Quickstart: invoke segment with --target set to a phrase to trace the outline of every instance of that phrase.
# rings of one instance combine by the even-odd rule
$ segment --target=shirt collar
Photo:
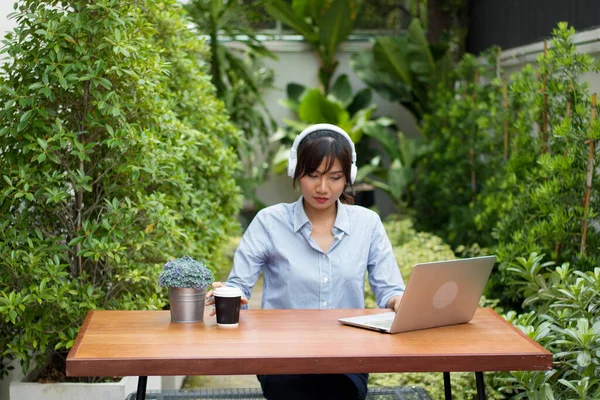
[[[337,213],[336,218],[334,222],[334,227],[342,231],[347,234],[350,234],[350,224],[347,206],[341,203],[341,202],[338,198],[337,203]],[[305,224],[310,222],[305,212],[303,205],[303,198],[301,195],[295,206],[293,226],[294,232],[298,232]]]
[[[305,224],[310,222],[305,212],[303,205],[303,195],[298,200],[295,205],[294,218],[293,227],[295,233],[302,228]]]

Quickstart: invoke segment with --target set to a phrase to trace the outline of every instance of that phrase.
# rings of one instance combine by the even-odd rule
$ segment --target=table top
[[[214,317],[208,317],[208,307],[203,322],[186,324],[170,322],[170,311],[90,311],[67,358],[67,376],[195,375],[220,375],[314,373],[409,372],[544,370],[552,368],[552,354],[546,350],[490,309],[478,309],[471,323],[396,334],[388,334],[339,324],[338,318],[378,313],[387,311],[376,309],[294,310],[241,310],[239,329],[218,328]]]

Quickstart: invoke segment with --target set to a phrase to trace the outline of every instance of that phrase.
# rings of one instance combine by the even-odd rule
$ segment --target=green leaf
[[[402,37],[397,38],[381,37],[377,39],[373,49],[373,54],[375,62],[382,71],[388,73],[395,79],[412,87],[413,82],[408,57],[408,44],[407,39]]]
[[[362,166],[358,169],[356,177],[356,181],[355,183],[361,182],[370,175],[379,170],[379,166],[368,164]]]
[[[20,119],[20,123],[24,123],[23,124],[28,121],[31,117],[34,110],[28,110],[21,115]]]
[[[324,60],[325,66],[334,64],[333,60],[340,44],[347,39],[353,29],[358,5],[354,0],[338,0],[336,1],[327,1],[324,6],[325,12],[321,9],[317,22],[319,28],[320,40],[320,44],[325,47],[325,52],[328,56]]]
[[[418,19],[414,18],[411,22],[408,29],[407,40],[408,58],[411,72],[412,72],[417,80],[426,84],[431,83],[435,72],[435,62],[430,50],[428,41]]]
[[[303,85],[295,83],[291,83],[287,85],[286,89],[287,97],[292,100],[299,103],[302,97],[306,90],[306,87]]]
[[[299,117],[302,121],[310,124],[323,123],[329,123],[337,125],[343,118],[342,114],[347,113],[341,105],[331,101],[324,96],[318,88],[315,88],[308,91],[304,96],[300,104],[298,113]]]
[[[372,90],[369,88],[364,88],[357,92],[357,93],[352,100],[351,104],[347,108],[348,111],[351,117],[357,112],[362,109],[366,108],[370,106],[372,101]]]
[[[393,77],[388,73],[384,71],[384,67],[376,64],[372,54],[367,52],[360,52],[352,55],[350,59],[350,64],[357,77],[363,81],[385,99],[389,101],[396,101],[401,103],[412,101],[412,96],[410,86]]]
[[[37,141],[40,146],[44,151],[47,150],[48,146],[46,141],[39,137],[38,136]]]
[[[411,167],[403,167],[399,162],[399,160],[395,160],[388,172],[388,184],[390,188],[390,193],[394,199],[399,200],[402,198],[403,191],[406,186],[413,180],[414,174]]]
[[[332,89],[331,94],[343,104],[344,108],[347,108],[351,104],[353,100],[353,96],[352,89],[348,76],[346,74],[342,74],[335,81]]]
[[[287,25],[303,36],[309,43],[318,43],[319,37],[317,32],[301,18],[297,17],[292,7],[282,0],[269,0],[265,5],[265,9],[269,15],[275,19],[280,21]]]
[[[78,236],[71,240],[68,245],[71,246],[73,246],[81,242],[85,239],[85,236]]]
[[[586,350],[580,351],[577,357],[577,365],[580,367],[585,368],[591,364],[592,360],[592,358],[590,352]]]
[[[225,50],[224,54],[228,61],[231,72],[236,74],[241,77],[246,84],[251,88],[254,93],[259,94],[258,82],[256,81],[252,72],[245,63],[231,52]]]
[[[378,141],[383,147],[390,160],[394,160],[396,159],[401,160],[402,157],[399,149],[399,145],[394,138],[393,134],[385,127],[371,122],[364,125],[363,130],[364,134]]]

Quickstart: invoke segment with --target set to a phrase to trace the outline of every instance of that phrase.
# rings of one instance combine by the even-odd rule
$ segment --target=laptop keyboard
[[[393,321],[394,320],[386,319],[384,320],[379,320],[369,321],[367,324],[374,327],[386,329],[391,329]]]

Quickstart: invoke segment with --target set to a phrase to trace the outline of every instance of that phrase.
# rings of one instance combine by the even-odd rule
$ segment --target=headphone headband
[[[332,131],[337,133],[344,137],[350,145],[352,154],[351,179],[351,183],[354,183],[357,168],[356,165],[356,153],[354,144],[348,134],[342,129],[335,125],[324,123],[312,125],[303,130],[295,139],[290,152],[288,166],[288,175],[294,179],[297,160],[297,150],[299,145],[304,138],[315,131],[324,130]]]

